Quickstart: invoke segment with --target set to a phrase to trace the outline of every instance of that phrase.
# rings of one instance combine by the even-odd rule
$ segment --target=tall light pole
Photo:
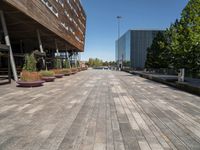
[[[117,17],[118,27],[118,34],[117,47],[118,63],[117,61],[119,69],[121,69],[120,66],[120,62],[119,58],[120,60],[119,53],[119,45],[120,31],[120,22],[122,18],[122,16],[117,16],[116,19]]]

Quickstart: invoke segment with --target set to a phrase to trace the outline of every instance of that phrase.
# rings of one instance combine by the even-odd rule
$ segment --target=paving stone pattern
[[[195,150],[200,150],[200,97],[181,91],[177,90],[165,85],[161,84],[123,72],[119,72],[103,70],[88,70],[62,79],[58,79],[53,83],[45,83],[44,87],[32,88],[20,88],[13,84],[0,86],[0,150],[141,150],[169,150],[171,149],[186,150],[190,149]]]

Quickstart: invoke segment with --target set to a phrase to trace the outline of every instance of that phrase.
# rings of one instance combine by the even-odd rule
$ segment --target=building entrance
[[[9,47],[3,44],[0,44],[0,85],[2,84],[11,83],[11,77],[10,62],[10,58]]]

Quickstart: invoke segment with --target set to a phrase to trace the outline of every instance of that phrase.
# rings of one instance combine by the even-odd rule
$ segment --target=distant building
[[[130,30],[128,31],[116,41],[116,61],[118,62],[119,66],[127,67],[137,69],[144,69],[145,65],[146,58],[147,54],[147,48],[151,46],[153,40],[157,34],[159,32],[163,32],[163,30]]]

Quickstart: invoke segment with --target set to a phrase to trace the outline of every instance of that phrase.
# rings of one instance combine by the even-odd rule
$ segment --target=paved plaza
[[[13,84],[0,86],[0,150],[140,150],[168,150],[172,149],[185,150],[187,149],[200,150],[200,97],[181,91],[177,90],[165,85],[123,72],[119,72],[104,70],[86,70],[75,75],[58,79],[53,83],[45,83],[43,87],[33,88],[20,88]]]

